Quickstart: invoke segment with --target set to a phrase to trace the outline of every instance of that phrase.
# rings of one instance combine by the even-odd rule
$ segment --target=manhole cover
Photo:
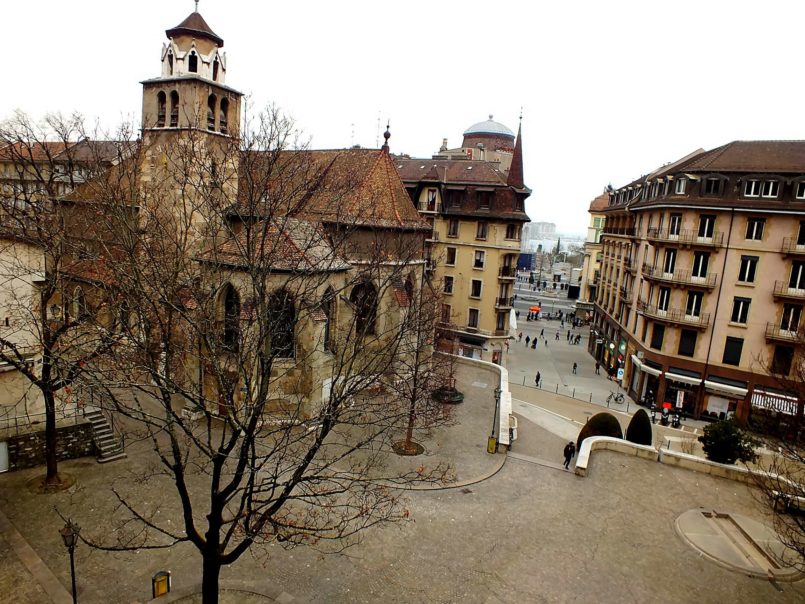
[[[686,512],[678,517],[675,524],[678,534],[692,547],[720,565],[735,571],[766,579],[773,578],[777,580],[789,581],[798,580],[802,574],[785,563],[792,556],[782,543],[776,533],[761,523],[741,515],[701,509],[694,509]]]

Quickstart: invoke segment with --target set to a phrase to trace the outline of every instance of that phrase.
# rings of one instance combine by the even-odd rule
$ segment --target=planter
[[[464,398],[464,394],[451,387],[441,387],[433,391],[432,397],[439,402],[451,404],[455,404],[463,402]]]

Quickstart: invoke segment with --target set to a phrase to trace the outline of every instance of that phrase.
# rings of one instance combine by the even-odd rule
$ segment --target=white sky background
[[[555,222],[560,232],[584,233],[589,203],[611,181],[616,187],[700,147],[709,149],[736,139],[805,139],[805,47],[802,42],[805,3],[791,0],[563,1],[557,2],[473,0],[336,1],[201,0],[198,11],[226,44],[227,84],[250,95],[249,113],[272,102],[293,116],[316,148],[376,147],[378,118],[391,120],[391,152],[430,158],[446,136],[450,147],[460,146],[463,130],[491,114],[514,131],[522,105],[525,179],[534,192],[525,207],[532,220]],[[19,108],[38,118],[50,111],[77,111],[111,129],[125,118],[140,123],[141,80],[159,76],[164,30],[179,24],[194,8],[193,0],[29,0],[3,3],[4,57],[0,104],[0,120]]]

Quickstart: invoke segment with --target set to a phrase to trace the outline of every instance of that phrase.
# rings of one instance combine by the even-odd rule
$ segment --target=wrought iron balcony
[[[681,285],[711,289],[715,287],[717,277],[717,273],[707,273],[705,277],[694,276],[691,270],[676,270],[672,273],[666,273],[659,267],[644,263],[642,267],[643,276],[648,280],[667,283],[677,285]]]
[[[684,311],[676,309],[662,310],[656,306],[647,304],[641,300],[638,304],[637,308],[639,312],[651,319],[671,324],[677,324],[701,329],[705,329],[709,326],[710,318],[709,313],[701,313],[698,315],[688,315]]]
[[[784,342],[795,343],[798,339],[798,332],[795,330],[789,330],[783,329],[775,323],[767,323],[765,334],[766,340],[780,341]]]
[[[797,238],[787,237],[789,238],[784,238],[781,250],[781,252],[785,255],[805,256],[805,245],[799,245]]]
[[[791,288],[788,281],[775,281],[773,292],[773,296],[776,298],[783,298],[799,300],[805,300],[805,289]]]
[[[647,240],[655,242],[677,244],[684,246],[694,247],[717,248],[723,246],[723,232],[714,231],[710,237],[699,236],[698,231],[692,230],[683,230],[673,233],[666,228],[660,229],[656,227],[650,227],[647,232]]]
[[[498,297],[496,300],[495,307],[499,309],[504,308],[512,308],[514,301],[514,297]]]
[[[499,272],[499,278],[505,279],[512,278],[516,278],[517,274],[517,268],[509,266],[501,266]]]

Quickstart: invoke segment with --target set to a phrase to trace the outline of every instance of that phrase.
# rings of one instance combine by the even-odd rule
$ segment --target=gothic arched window
[[[354,305],[356,334],[360,337],[370,334],[374,334],[376,329],[377,301],[377,293],[375,287],[368,281],[363,281],[353,287],[350,297],[350,302]]]
[[[168,55],[169,75],[173,75],[174,73],[174,57],[172,51],[168,53]]]
[[[164,127],[166,119],[166,95],[164,91],[160,91],[157,95],[157,127]]]
[[[219,123],[219,131],[225,134],[228,132],[228,99],[222,98],[220,102]]]
[[[275,292],[271,295],[268,305],[268,333],[270,340],[270,353],[277,358],[295,358],[295,329],[296,317],[293,299],[287,291],[283,289]]]
[[[217,57],[216,55],[216,57],[213,64],[213,79],[214,81],[218,81],[219,68],[219,61]]]
[[[236,290],[231,284],[227,284],[224,289],[223,296],[223,332],[222,345],[226,350],[237,351],[240,337],[240,321],[241,305],[239,296]]]
[[[192,73],[197,73],[198,69],[198,57],[195,51],[191,51],[188,61],[188,71]]]
[[[211,94],[208,98],[207,123],[208,130],[215,130],[215,117],[217,100],[215,95]]]
[[[175,90],[170,93],[170,127],[178,127],[179,109],[179,94]]]

